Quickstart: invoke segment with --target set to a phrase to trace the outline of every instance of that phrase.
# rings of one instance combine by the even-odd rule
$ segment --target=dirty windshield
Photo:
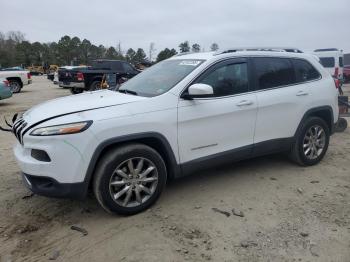
[[[155,65],[144,71],[124,84],[120,87],[120,91],[126,90],[130,93],[133,93],[142,96],[150,97],[155,96],[162,94],[166,92],[172,88],[185,77],[201,64],[205,60],[199,60],[179,59],[177,60],[169,60],[161,62]]]

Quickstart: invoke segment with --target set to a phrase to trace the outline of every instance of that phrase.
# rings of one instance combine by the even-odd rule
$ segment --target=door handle
[[[297,92],[296,96],[304,96],[308,95],[308,93],[304,91],[300,91],[298,92]]]
[[[247,100],[243,100],[241,101],[235,105],[239,106],[246,106],[251,105],[254,103],[251,101]]]

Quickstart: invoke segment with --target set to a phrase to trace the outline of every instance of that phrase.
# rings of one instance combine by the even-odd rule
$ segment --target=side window
[[[319,73],[310,63],[305,60],[297,59],[292,59],[293,62],[296,74],[297,81],[298,83],[303,82],[314,80],[320,78],[320,74]]]
[[[326,68],[331,68],[335,67],[335,58],[333,57],[320,57],[320,63]]]
[[[268,58],[263,57],[259,58],[254,58],[255,69],[256,71],[256,75],[258,83],[258,90],[271,88],[288,85],[296,83],[295,74],[294,69],[289,59],[285,58]]]
[[[341,67],[345,66],[343,64],[343,57],[339,57],[339,66]]]
[[[124,71],[128,73],[131,73],[135,70],[127,63],[123,63],[123,67]]]
[[[200,83],[207,84],[213,87],[214,95],[216,97],[225,96],[243,93],[248,91],[248,72],[247,63],[238,63],[234,64],[228,64],[220,66],[212,71],[201,76],[195,83]]]

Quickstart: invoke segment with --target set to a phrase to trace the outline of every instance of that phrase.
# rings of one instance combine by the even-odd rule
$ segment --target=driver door
[[[216,64],[212,66],[202,74],[191,84],[198,83],[208,84],[213,87],[214,94],[210,97],[187,100],[180,98],[178,106],[178,135],[179,155],[181,164],[196,160],[198,164],[203,160],[214,159],[227,156],[231,159],[236,158],[245,158],[251,154],[253,143],[254,132],[257,110],[257,99],[255,93],[250,92],[249,83],[249,67],[248,60],[239,58],[241,59],[230,59]]]

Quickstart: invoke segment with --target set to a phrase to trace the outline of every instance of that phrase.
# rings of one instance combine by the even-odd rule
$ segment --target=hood
[[[23,117],[25,118],[26,122],[33,124],[42,120],[57,116],[62,115],[101,108],[111,106],[115,106],[134,102],[146,99],[145,97],[130,95],[108,90],[100,90],[102,91],[88,92],[77,95],[73,95],[52,100],[43,103],[33,107],[24,113]]]

